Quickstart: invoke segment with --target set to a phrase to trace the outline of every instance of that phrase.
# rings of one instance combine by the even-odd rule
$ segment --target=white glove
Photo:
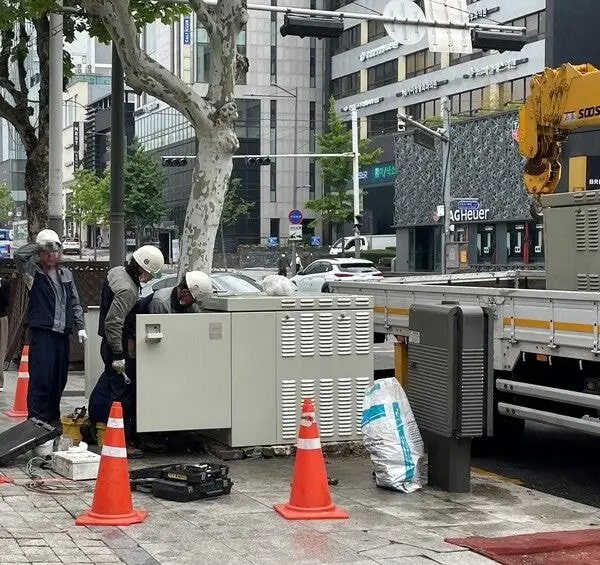
[[[83,329],[78,331],[78,335],[79,343],[83,343],[83,342],[87,341],[88,337],[86,332],[85,329]]]
[[[123,359],[118,359],[120,360],[115,360],[112,362],[112,366],[115,371],[120,374],[123,374],[125,371],[125,360]]]

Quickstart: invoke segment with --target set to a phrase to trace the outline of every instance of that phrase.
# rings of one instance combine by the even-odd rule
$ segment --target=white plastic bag
[[[376,381],[365,393],[361,426],[364,444],[374,465],[376,484],[381,487],[407,493],[413,492],[422,488],[419,473],[419,463],[424,454],[423,441],[405,393],[396,378],[389,378]]]
[[[286,277],[279,275],[267,275],[262,281],[262,287],[265,293],[270,296],[289,296],[293,294],[297,291],[296,286]]]

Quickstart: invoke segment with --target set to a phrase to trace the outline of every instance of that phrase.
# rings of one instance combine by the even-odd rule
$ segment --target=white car
[[[364,259],[348,258],[334,258],[330,259],[321,259],[313,262],[291,279],[300,292],[330,292],[329,283],[338,280],[380,280],[384,276],[375,266],[373,262]]]
[[[81,250],[81,244],[79,240],[74,239],[70,238],[65,238],[62,243],[62,251],[63,255],[71,254],[76,255],[80,254]]]

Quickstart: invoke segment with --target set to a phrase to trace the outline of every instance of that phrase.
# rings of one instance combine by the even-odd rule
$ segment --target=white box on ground
[[[302,240],[303,233],[302,224],[297,225],[291,224],[289,226],[289,239],[292,240]]]
[[[87,451],[81,451],[72,448],[67,451],[59,451],[52,453],[52,467],[54,471],[64,477],[74,480],[89,480],[96,479],[98,474],[100,459],[100,455]]]

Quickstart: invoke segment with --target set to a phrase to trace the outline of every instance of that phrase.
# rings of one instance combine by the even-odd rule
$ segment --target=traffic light
[[[285,15],[284,22],[280,29],[280,33],[284,37],[288,35],[302,37],[315,37],[320,39],[325,38],[336,38],[340,37],[344,30],[344,25],[342,20],[338,18],[327,18],[310,16],[293,16]]]
[[[268,157],[246,157],[245,161],[247,165],[252,166],[263,166],[270,165],[272,160]]]
[[[186,166],[188,161],[186,157],[180,156],[182,157],[177,156],[173,157],[161,157],[162,166],[167,167],[179,167]]]
[[[482,51],[495,50],[500,52],[509,51],[521,51],[526,44],[526,37],[525,32],[518,33],[514,32],[491,31],[478,29],[473,29],[471,32],[473,48],[481,49]]]

